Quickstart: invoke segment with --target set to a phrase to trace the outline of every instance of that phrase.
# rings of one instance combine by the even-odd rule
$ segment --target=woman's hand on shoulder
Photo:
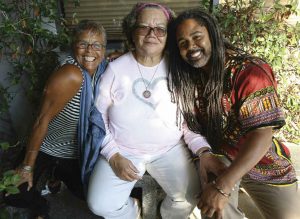
[[[132,162],[118,153],[116,153],[110,158],[109,163],[113,170],[116,175],[121,179],[127,181],[132,181],[141,179],[141,178],[138,174],[139,172]]]

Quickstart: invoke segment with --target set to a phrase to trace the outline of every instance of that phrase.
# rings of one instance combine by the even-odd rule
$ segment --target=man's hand
[[[201,195],[200,200],[198,204],[198,208],[201,209],[201,213],[211,218],[214,214],[215,215],[215,219],[222,219],[222,212],[224,208],[228,202],[228,197],[226,197],[219,192],[212,183],[208,183],[205,187]]]
[[[215,214],[216,219],[222,219],[222,211],[224,207],[228,202],[228,198],[219,193],[214,186],[210,181],[213,180],[227,169],[227,166],[215,155],[210,153],[206,153],[200,156],[199,163],[199,175],[202,188],[202,193],[200,197],[200,200],[198,204],[198,208],[201,209],[201,213],[211,218]],[[209,175],[213,175],[213,179],[210,179]]]
[[[200,181],[203,188],[203,190],[205,186],[208,182],[208,176],[211,172],[214,176],[218,176],[223,172],[225,171],[227,167],[226,166],[216,155],[210,153],[206,153],[202,155],[201,156],[199,160],[199,167],[198,165]]]
[[[141,177],[137,174],[139,173],[138,169],[134,166],[132,162],[124,157],[118,153],[116,153],[110,158],[109,163],[113,170],[116,175],[121,179],[127,181],[132,181],[141,179]]]

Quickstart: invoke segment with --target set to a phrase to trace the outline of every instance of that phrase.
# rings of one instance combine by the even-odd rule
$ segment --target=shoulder
[[[78,66],[71,64],[66,64],[64,65],[57,69],[58,70],[54,72],[53,77],[54,81],[56,79],[63,80],[67,80],[74,83],[79,83],[80,85],[83,80],[83,75],[82,71]]]
[[[107,65],[110,66],[112,68],[120,68],[127,69],[129,65],[131,65],[133,63],[134,59],[131,52],[129,52],[125,54],[120,56],[120,57],[112,62],[111,62]]]
[[[260,60],[253,60],[255,61],[244,62],[241,66],[237,67],[237,71],[234,76],[235,80],[236,80],[235,85],[240,91],[242,90],[248,92],[246,91],[251,92],[260,90],[271,86],[276,87],[276,83],[272,69],[269,64]]]
[[[238,77],[240,80],[244,78],[250,79],[261,78],[267,78],[271,76],[272,76],[273,79],[273,72],[271,66],[267,63],[263,61],[258,59],[256,59],[252,60],[244,61],[241,65],[237,66],[237,71],[239,67],[240,69],[240,71]]]
[[[110,75],[122,75],[127,74],[125,73],[131,69],[132,69],[133,59],[131,52],[129,52],[121,56],[117,59],[112,62],[109,62],[106,69],[104,73],[104,77],[109,74]]]
[[[72,90],[76,93],[80,88],[82,84],[83,80],[83,75],[81,69],[77,66],[73,64],[64,64],[64,65],[58,68],[50,77],[45,88],[45,91],[55,91],[53,90],[67,91]]]

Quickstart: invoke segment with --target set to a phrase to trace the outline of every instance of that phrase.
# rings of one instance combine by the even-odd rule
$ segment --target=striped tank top
[[[79,157],[77,136],[78,126],[80,111],[80,103],[83,81],[79,90],[73,98],[69,101],[61,112],[52,119],[48,126],[48,131],[41,146],[40,151],[41,151],[52,156],[63,158],[77,159]],[[82,70],[78,63],[71,57],[69,57],[61,64],[73,64],[79,67],[83,75]]]

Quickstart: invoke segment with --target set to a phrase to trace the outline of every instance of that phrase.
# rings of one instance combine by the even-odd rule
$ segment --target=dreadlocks
[[[223,93],[224,70],[225,62],[225,49],[221,34],[214,18],[213,18],[206,13],[199,10],[189,10],[179,15],[170,25],[168,37],[169,37],[168,46],[170,57],[169,82],[169,88],[173,94],[180,108],[184,112],[183,115],[189,127],[193,132],[204,134],[211,145],[215,146],[219,145],[222,135],[222,109],[221,100]],[[177,26],[187,19],[194,19],[201,25],[205,26],[208,31],[212,49],[211,60],[211,64],[212,68],[209,74],[204,73],[202,69],[194,68],[188,64],[181,58],[175,35]],[[198,106],[194,103],[197,96],[199,84],[203,89],[203,96],[206,101],[207,126],[205,128],[200,125],[196,114],[194,113]]]
[[[224,39],[218,26],[216,19],[207,13],[198,9],[192,9],[182,13],[174,20],[170,24],[168,31],[168,40],[167,45],[169,53],[169,66],[168,85],[174,99],[177,103],[190,130],[205,135],[208,141],[214,149],[218,149],[221,143],[223,134],[223,119],[224,111],[222,105],[222,98],[224,93],[225,85],[228,81],[225,74],[227,70],[225,66],[225,59],[230,66],[234,66],[247,60],[261,68],[257,61],[262,59],[249,55],[244,51],[232,45]],[[210,71],[206,72],[201,68],[197,68],[193,67],[184,61],[181,57],[176,38],[176,29],[181,23],[188,19],[193,19],[200,25],[206,27],[211,44]],[[197,112],[201,111],[201,107],[196,103],[199,96],[205,100],[205,106],[206,124],[200,123],[199,115]],[[263,68],[264,72],[269,76]],[[271,82],[274,79],[270,78]]]

